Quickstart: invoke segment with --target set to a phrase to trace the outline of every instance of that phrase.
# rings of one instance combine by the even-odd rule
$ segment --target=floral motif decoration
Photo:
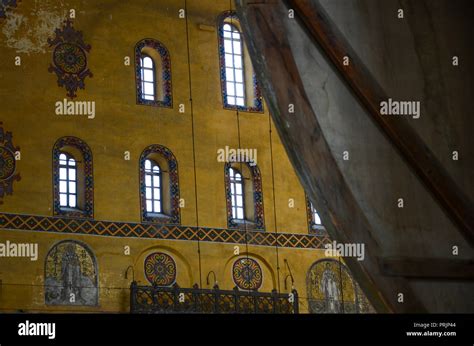
[[[234,262],[232,270],[233,279],[238,288],[245,290],[257,290],[261,287],[263,280],[263,275],[262,270],[258,262],[253,259],[249,258],[241,258]]]
[[[21,179],[20,175],[16,171],[16,160],[15,153],[19,152],[20,148],[13,145],[11,132],[5,132],[2,126],[2,124],[0,121],[0,204],[3,204],[3,199],[5,195],[12,195],[13,191],[13,182]]]
[[[52,61],[48,69],[50,73],[55,73],[58,79],[57,83],[59,87],[64,87],[67,91],[67,97],[72,99],[78,96],[76,93],[78,89],[85,89],[85,78],[93,76],[87,65],[87,53],[89,53],[91,46],[83,41],[83,35],[81,31],[76,31],[72,25],[72,21],[69,19],[64,22],[63,27],[55,30],[55,37],[47,40],[50,47],[54,47]]]
[[[148,281],[154,285],[159,286],[170,286],[175,283],[176,279],[176,272],[177,274],[176,264],[172,257],[164,253],[159,252],[155,252],[147,256],[145,260],[144,265],[145,275]]]

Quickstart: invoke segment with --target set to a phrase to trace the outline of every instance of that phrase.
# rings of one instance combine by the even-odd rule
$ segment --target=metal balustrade
[[[138,286],[135,281],[131,283],[130,310],[131,313],[221,313],[242,313],[295,314],[299,312],[298,305],[298,295],[296,290],[292,290],[292,295],[279,293],[275,290],[270,293],[266,292],[248,291],[242,291],[237,288],[230,290],[222,290],[216,285],[211,289],[200,289],[197,284],[190,288],[181,288],[176,284],[171,287],[145,286]]]

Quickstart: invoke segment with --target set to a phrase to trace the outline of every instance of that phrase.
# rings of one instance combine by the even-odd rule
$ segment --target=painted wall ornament
[[[46,258],[45,267],[45,301],[47,305],[65,305],[96,306],[98,303],[98,274],[96,260],[94,255],[90,249],[84,244],[74,241],[62,241],[54,246],[49,252]]]
[[[13,8],[16,8],[20,0],[0,0],[0,18],[6,18],[6,13]]]
[[[249,258],[240,258],[234,262],[232,270],[233,279],[235,284],[241,289],[246,290],[257,290],[261,287],[263,279],[263,275],[262,270],[258,262],[253,259]]]
[[[55,35],[54,39],[48,39],[49,46],[53,47],[53,61],[49,66],[48,71],[57,75],[58,80],[57,82],[59,87],[64,87],[67,91],[67,95],[70,99],[77,97],[76,93],[78,89],[85,89],[85,78],[93,76],[87,65],[87,55],[92,47],[84,42],[82,31],[77,31],[73,28],[71,19],[66,19],[64,23],[63,27],[55,30]]]
[[[161,286],[170,286],[175,283],[176,279],[176,275],[177,271],[176,264],[172,257],[164,253],[159,252],[155,252],[147,256],[144,262],[145,275],[148,281],[154,285]]]
[[[11,132],[5,132],[2,126],[2,122],[0,122],[0,204],[3,204],[3,199],[5,195],[12,195],[13,191],[13,181],[20,181],[21,177],[16,171],[16,162],[15,153],[21,149],[13,145]]]

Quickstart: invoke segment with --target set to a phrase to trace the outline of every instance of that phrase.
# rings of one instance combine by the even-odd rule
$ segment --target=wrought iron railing
[[[285,313],[289,314],[298,313],[298,295],[296,290],[293,290],[291,295],[278,293],[275,289],[270,293],[265,293],[253,291],[241,291],[237,288],[230,290],[221,290],[217,285],[212,289],[201,289],[196,285],[191,288],[182,288],[175,284],[173,287],[138,286],[136,282],[132,282],[131,286],[130,307],[131,313],[258,313],[281,314]]]

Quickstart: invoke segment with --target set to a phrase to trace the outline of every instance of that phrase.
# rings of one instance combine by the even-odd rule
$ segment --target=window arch
[[[241,173],[235,168],[229,167],[229,180],[231,197],[232,215],[233,219],[245,220],[244,190],[243,178]]]
[[[305,196],[306,200],[307,217],[308,219],[309,234],[322,235],[327,235],[327,232],[324,227],[321,220],[320,215],[307,196]]]
[[[136,44],[135,51],[136,77],[137,103],[139,104],[155,106],[172,108],[172,94],[171,71],[171,64],[169,52],[165,46],[160,42],[156,40],[147,38],[142,40]]]
[[[147,158],[144,163],[145,167],[145,191],[146,204],[145,206],[147,213],[161,213],[163,209],[162,206],[162,201],[161,170],[159,164],[155,162],[155,160]]]
[[[252,65],[250,58],[243,40],[240,24],[235,11],[226,11],[219,16],[218,21],[218,25],[221,86],[224,108],[229,109],[236,109],[241,111],[256,112],[263,112],[263,100],[260,89]]]
[[[53,148],[53,214],[64,216],[93,218],[93,170],[92,153],[88,145],[83,141],[76,137],[61,137],[55,144]]]
[[[60,207],[77,208],[77,165],[76,161],[73,156],[66,152],[62,152],[59,156],[59,195]]]
[[[142,221],[165,224],[180,224],[180,218],[178,168],[177,160],[169,149],[160,145],[150,145],[141,153],[139,164],[141,213]]]
[[[262,187],[260,171],[256,165],[242,162],[227,162],[225,165],[225,183],[226,197],[228,228],[236,229],[264,230],[264,215]]]

